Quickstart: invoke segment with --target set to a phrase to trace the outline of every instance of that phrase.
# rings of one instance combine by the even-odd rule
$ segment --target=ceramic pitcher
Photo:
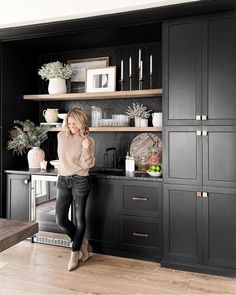
[[[58,109],[48,109],[43,111],[43,115],[47,123],[56,123],[58,120]]]
[[[160,112],[156,112],[158,113],[153,113],[152,116],[152,123],[154,127],[161,127],[162,125],[162,113]]]

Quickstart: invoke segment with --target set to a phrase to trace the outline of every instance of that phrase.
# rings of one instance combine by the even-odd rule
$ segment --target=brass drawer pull
[[[132,200],[145,201],[147,201],[149,199],[145,197],[132,197]]]
[[[136,237],[143,237],[148,238],[149,235],[145,233],[143,233],[133,232],[132,235]]]
[[[196,120],[201,120],[201,116],[200,115],[196,115]]]

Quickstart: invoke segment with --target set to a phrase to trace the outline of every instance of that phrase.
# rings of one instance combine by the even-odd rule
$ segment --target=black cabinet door
[[[198,135],[199,130],[201,133],[201,127],[185,127],[181,126],[171,127],[164,127],[164,151],[163,164],[164,182],[167,183],[183,184],[196,185],[202,185],[202,136]]]
[[[187,19],[175,20],[164,23],[163,28],[163,87],[164,91],[163,96],[163,105],[164,125],[201,125],[201,121],[196,120],[196,116],[201,116],[201,44],[201,24],[199,18],[185,18]]]
[[[230,187],[236,187],[236,126],[223,126],[225,127],[217,126],[203,127],[203,141],[203,185],[207,186]]]
[[[26,175],[8,174],[7,177],[7,218],[12,219],[25,221],[29,221],[30,215],[30,200],[29,202],[30,189],[29,185],[30,181],[30,176]]]
[[[213,15],[190,19],[188,18],[166,22],[163,27],[163,87],[164,91],[163,100],[164,125],[236,125],[236,60],[236,18],[235,13],[221,13]]]
[[[203,199],[203,221],[204,243],[204,260],[205,264],[213,266],[218,266],[236,268],[236,213],[236,189],[224,188],[219,188],[205,187],[203,191],[207,192],[207,197]]]
[[[164,206],[163,219],[164,226],[163,230],[164,236],[164,259],[192,263],[202,263],[202,198],[197,197],[197,192],[201,190],[201,187],[195,186],[173,185],[168,185],[164,184],[164,197],[163,202]]]
[[[228,13],[218,15],[208,16],[203,19],[203,42],[202,46],[203,50],[202,61],[202,115],[207,115],[207,120],[203,124],[218,125],[236,125],[236,75],[236,18],[235,14]]]
[[[116,221],[115,212],[116,205],[115,202],[115,182],[109,179],[102,179],[91,177],[91,189],[90,194],[88,200],[86,211],[87,223],[87,231],[86,235],[93,245],[104,246],[110,247],[114,246],[115,240],[115,219]]]

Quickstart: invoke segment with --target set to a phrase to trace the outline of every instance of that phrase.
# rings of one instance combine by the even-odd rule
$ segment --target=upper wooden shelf
[[[162,94],[162,89],[146,89],[144,90],[139,90],[123,91],[96,93],[77,93],[55,94],[51,94],[29,95],[25,95],[24,94],[23,99],[28,100],[43,101],[58,100],[56,101],[69,100],[82,100],[113,99],[134,98],[145,98],[150,97],[161,96]]]

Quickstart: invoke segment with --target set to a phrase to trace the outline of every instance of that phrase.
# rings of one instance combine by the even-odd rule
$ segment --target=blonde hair
[[[80,130],[80,134],[82,137],[86,137],[89,133],[89,129],[88,116],[81,108],[72,108],[67,114],[65,118],[65,121],[66,135],[70,137],[71,133],[68,126],[68,118],[71,117],[75,120],[76,125]]]

